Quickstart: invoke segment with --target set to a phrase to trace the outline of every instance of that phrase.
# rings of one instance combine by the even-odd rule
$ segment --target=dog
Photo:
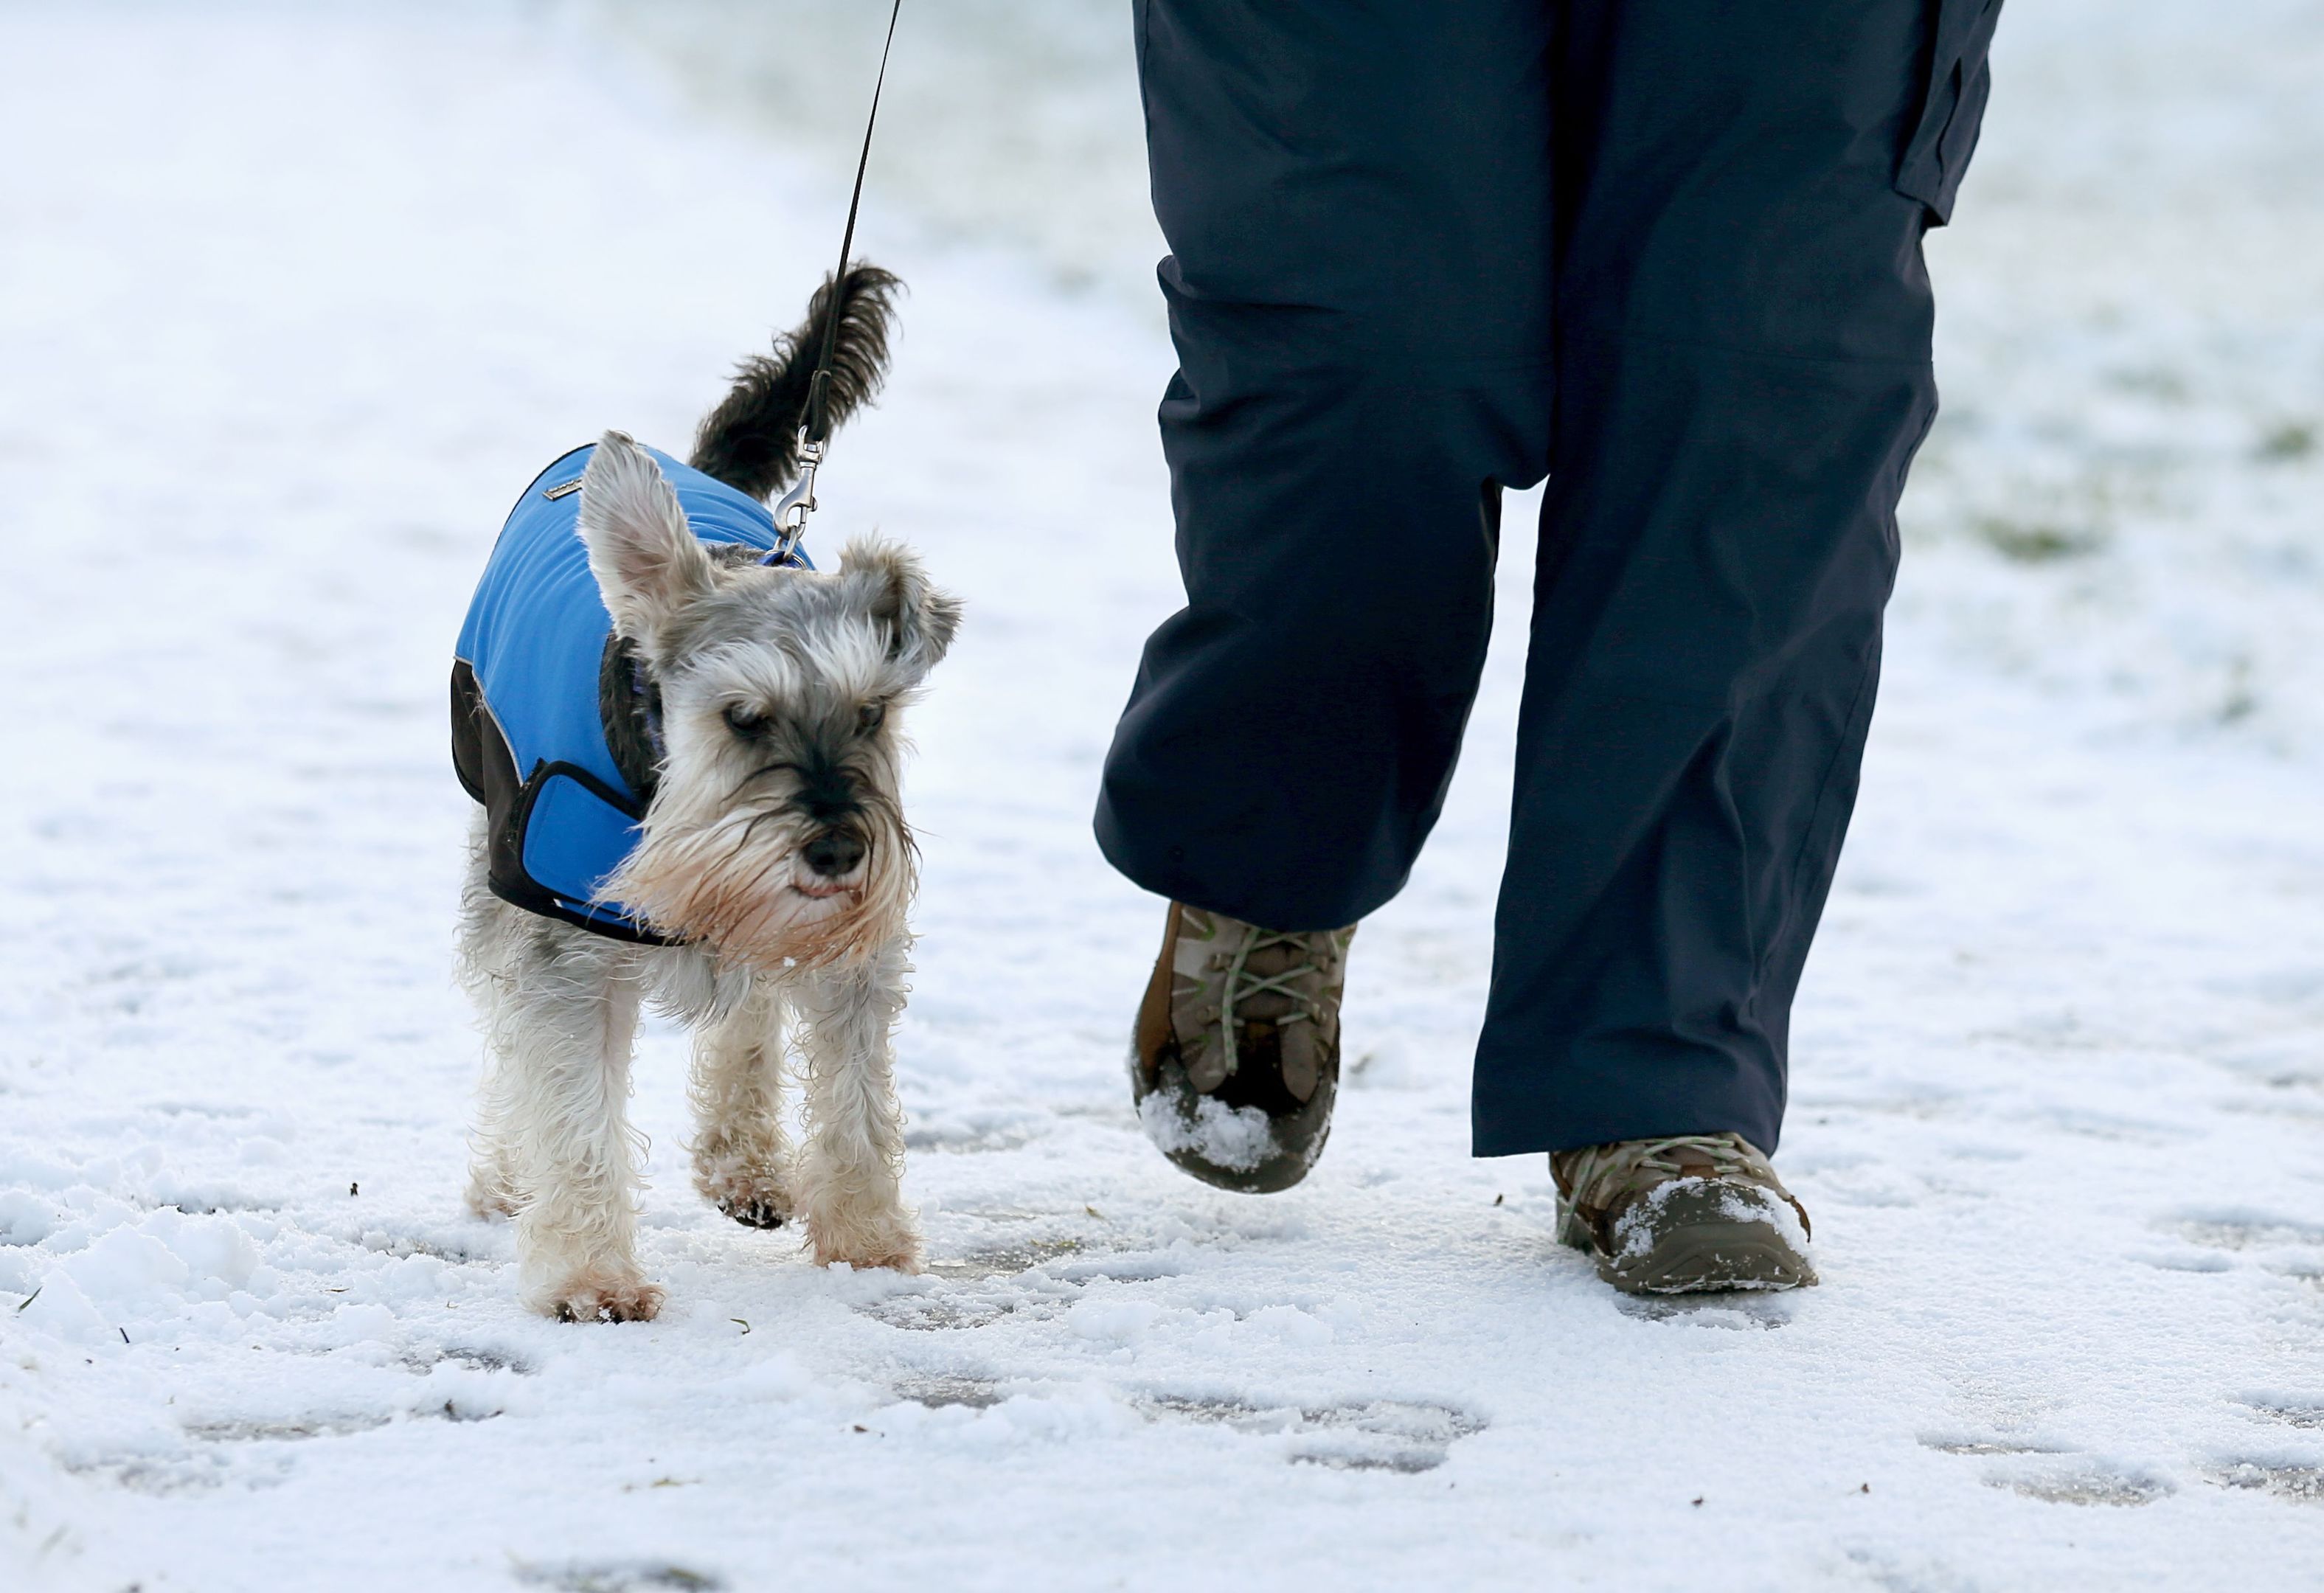
[[[512,514],[477,591],[453,669],[455,767],[478,803],[458,931],[457,965],[488,1041],[466,1202],[478,1215],[513,1217],[522,1290],[533,1307],[567,1321],[650,1320],[664,1296],[641,1268],[634,1242],[641,1139],[624,1120],[634,1026],[648,1003],[694,1027],[692,1167],[698,1191],[734,1221],[770,1229],[799,1216],[816,1262],[918,1271],[923,1252],[914,1213],[901,1200],[903,1139],[890,1036],[906,1001],[917,850],[900,802],[901,714],[953,641],[961,611],[905,549],[868,537],[851,540],[830,573],[789,552],[763,502],[797,474],[816,355],[833,338],[824,416],[832,427],[872,398],[884,377],[896,278],[861,263],[816,291],[805,324],[742,366],[684,466],[614,432],[549,466]],[[787,1057],[803,1062],[806,1136],[794,1150],[783,1125]]]

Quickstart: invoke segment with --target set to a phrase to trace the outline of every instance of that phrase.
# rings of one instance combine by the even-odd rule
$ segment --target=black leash
[[[894,0],[855,175],[833,291],[836,300],[846,274],[885,73],[900,11],[901,0]],[[825,419],[825,393],[835,345],[839,317],[835,302],[826,325],[816,367],[810,382],[807,431],[808,440],[820,445],[827,437]]]
[[[901,0],[893,1],[845,224],[837,269],[831,280],[825,326],[810,385],[805,420],[799,431],[800,475],[797,483],[774,507],[779,539],[776,548],[761,563],[788,563],[804,530],[807,516],[817,507],[814,493],[816,471],[825,456],[828,435],[826,394],[841,317],[844,285],[885,74],[900,12]]]

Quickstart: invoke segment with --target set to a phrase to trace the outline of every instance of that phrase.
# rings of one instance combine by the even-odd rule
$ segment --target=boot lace
[[[1329,944],[1326,936],[1261,930],[1253,927],[1224,971],[1219,997],[1219,1024],[1225,1073],[1232,1077],[1239,1064],[1236,1034],[1238,1003],[1263,995],[1277,994],[1292,1001],[1297,1009],[1270,1020],[1280,1026],[1300,1021],[1323,1022],[1326,1014],[1322,1002],[1293,987],[1297,981],[1312,975],[1325,982],[1326,971],[1314,956],[1318,942]],[[1253,973],[1246,965],[1254,953],[1278,946],[1286,947],[1298,953],[1283,971],[1272,974]]]
[[[1641,1171],[1680,1177],[1696,1172],[1709,1163],[1711,1176],[1768,1175],[1764,1158],[1736,1135],[1725,1134],[1677,1136],[1654,1139],[1624,1141],[1590,1146],[1572,1154],[1565,1165],[1574,1199],[1584,1199],[1601,1179],[1622,1179]]]

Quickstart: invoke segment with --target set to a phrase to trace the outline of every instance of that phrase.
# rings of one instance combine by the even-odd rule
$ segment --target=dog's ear
[[[689,528],[678,498],[651,456],[623,432],[608,431],[596,446],[584,474],[578,520],[591,570],[619,632],[652,649],[672,618],[687,603],[710,592],[715,583],[713,563]]]
[[[915,676],[932,668],[946,653],[957,630],[963,608],[958,599],[933,586],[916,556],[899,546],[875,539],[853,538],[841,553],[840,572],[844,578],[865,585],[868,611],[890,630],[890,655]]]

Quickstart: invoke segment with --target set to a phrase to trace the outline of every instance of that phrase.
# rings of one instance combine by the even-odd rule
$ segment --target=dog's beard
[[[800,850],[820,827],[788,808],[718,806],[691,813],[665,787],[645,819],[643,838],[600,891],[663,935],[707,944],[722,956],[767,972],[838,963],[868,955],[902,932],[917,878],[913,840],[891,803],[866,802],[853,824],[867,846],[859,866],[837,880],[819,876],[801,861]]]

